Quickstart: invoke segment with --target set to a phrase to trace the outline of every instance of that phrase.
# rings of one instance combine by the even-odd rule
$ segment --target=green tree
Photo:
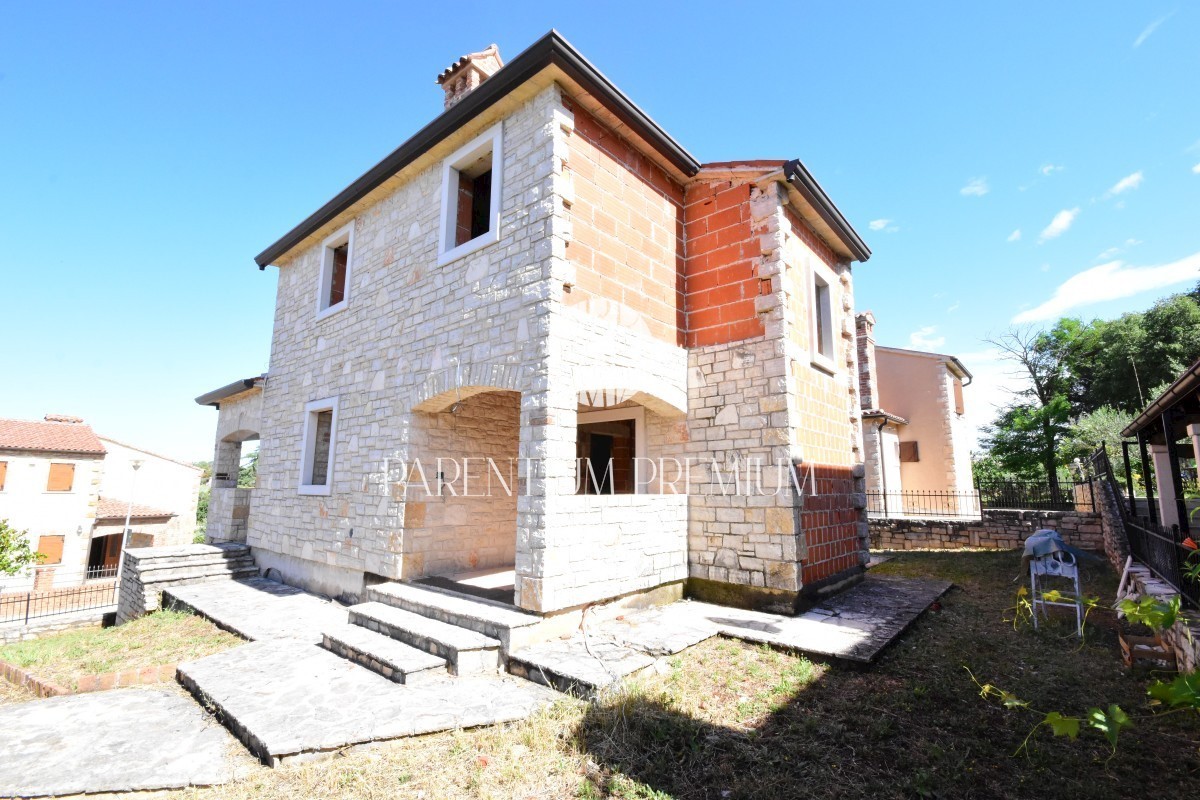
[[[1060,448],[1060,462],[1069,463],[1076,458],[1085,459],[1103,445],[1107,450],[1115,472],[1119,476],[1123,474],[1124,462],[1121,444],[1123,438],[1120,432],[1131,423],[1133,418],[1130,413],[1107,406],[1103,406],[1095,411],[1081,415],[1071,423]],[[1135,455],[1134,466],[1136,472],[1138,463]]]
[[[27,531],[18,531],[9,525],[8,521],[0,518],[0,575],[14,575],[26,566],[39,563],[44,559],[44,555],[32,550],[29,544]]]
[[[257,464],[259,452],[256,450],[245,459],[245,463],[240,466],[237,484],[238,487],[247,488],[252,488],[256,485],[257,477]]]

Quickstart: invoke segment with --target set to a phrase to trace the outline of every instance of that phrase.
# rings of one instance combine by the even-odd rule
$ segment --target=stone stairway
[[[216,545],[194,544],[174,547],[130,548],[125,551],[125,560],[119,597],[118,622],[124,622],[158,608],[160,593],[169,588],[213,581],[243,580],[258,577],[258,572],[249,547],[243,544],[225,543]]]
[[[322,645],[330,651],[399,683],[410,683],[438,673],[462,676],[496,674],[506,668],[509,653],[536,640],[541,618],[498,603],[458,594],[451,591],[402,583],[385,583],[367,588],[367,601],[348,608],[348,624],[324,631]]]

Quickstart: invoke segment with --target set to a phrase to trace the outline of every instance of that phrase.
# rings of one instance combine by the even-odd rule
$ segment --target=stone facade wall
[[[545,417],[547,310],[552,295],[546,267],[551,251],[549,216],[553,203],[550,186],[558,89],[550,86],[503,118],[501,205],[498,241],[439,267],[437,258],[441,181],[440,156],[412,174],[376,203],[355,210],[347,308],[316,320],[321,244],[300,248],[281,262],[270,372],[263,394],[263,438],[248,543],[273,555],[286,579],[329,595],[360,592],[363,572],[403,578],[407,486],[385,486],[385,460],[436,457],[420,438],[431,426],[414,415],[442,411],[457,397],[496,388],[521,392],[521,457],[538,457],[534,429]],[[298,493],[305,402],[333,397],[340,401],[330,496],[306,496]],[[495,121],[481,120],[445,146],[445,154]],[[541,492],[536,480],[527,490]]]
[[[252,500],[254,490],[247,487],[214,487],[210,492],[205,538],[207,543],[234,542],[245,542],[248,534]]]
[[[545,532],[545,547],[534,551],[539,562],[528,566],[531,572],[541,574],[542,610],[565,609],[687,579],[687,498],[682,495],[629,495],[574,495],[557,499],[553,523]],[[526,566],[517,561],[519,570]]]
[[[981,519],[922,519],[918,518],[870,519],[870,548],[879,550],[984,548],[989,549],[1014,549],[1023,547],[1025,539],[1037,529],[1057,529],[1067,543],[1085,550],[1102,551],[1105,545],[1100,514],[1089,512],[989,510],[983,510]]]

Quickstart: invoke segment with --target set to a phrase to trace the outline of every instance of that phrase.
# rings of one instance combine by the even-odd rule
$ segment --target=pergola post
[[[1179,459],[1179,454],[1174,431],[1174,411],[1168,410],[1163,414],[1161,419],[1165,442],[1166,465],[1169,471],[1170,501],[1175,518],[1170,524],[1178,525],[1181,532],[1186,536],[1189,530]],[[1165,522],[1168,499],[1165,488],[1160,484],[1160,491],[1163,496],[1164,509],[1163,514]]]
[[[1151,462],[1149,456],[1145,431],[1140,431],[1137,435],[1141,460],[1141,472],[1146,494],[1148,514],[1153,525],[1157,526],[1159,523],[1153,483],[1150,479],[1148,466]]]

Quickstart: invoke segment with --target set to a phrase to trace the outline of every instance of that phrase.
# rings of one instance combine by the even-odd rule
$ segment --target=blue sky
[[[956,352],[979,377],[967,400],[976,422],[987,421],[1005,372],[981,340],[1018,320],[1037,325],[1064,313],[1104,317],[1147,307],[1157,296],[1187,288],[1200,276],[1200,47],[1200,6],[1177,3],[810,4],[730,3],[453,4],[345,3],[8,3],[0,5],[0,289],[5,328],[0,355],[6,377],[0,416],[39,418],[46,412],[77,413],[109,435],[190,459],[210,458],[215,412],[193,405],[193,396],[268,367],[276,271],[258,272],[252,257],[441,111],[435,75],[461,53],[495,43],[510,57],[554,26],[701,160],[801,157],[873,248],[873,258],[856,269],[857,307],[876,312],[879,343]]]

